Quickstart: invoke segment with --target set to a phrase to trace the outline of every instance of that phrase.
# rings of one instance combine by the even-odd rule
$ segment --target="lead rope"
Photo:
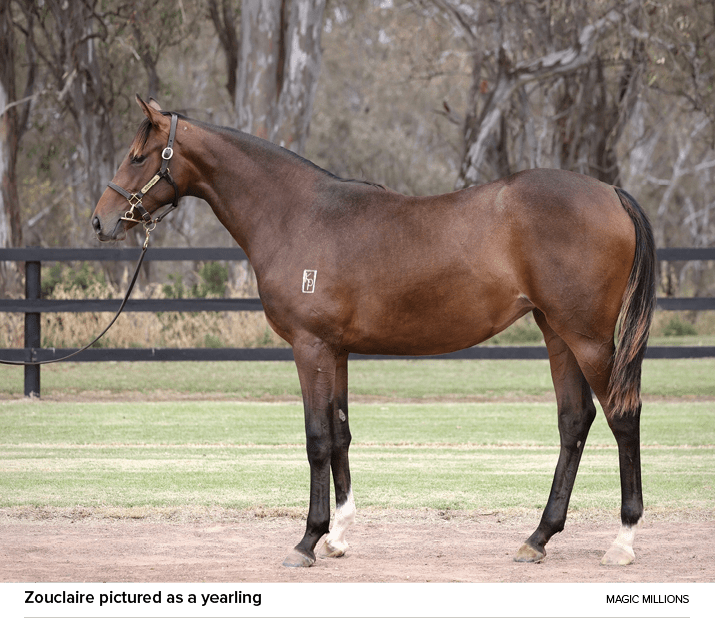
[[[88,349],[103,337],[116,321],[123,310],[130,296],[136,281],[148,247],[150,233],[155,229],[158,219],[143,223],[146,232],[146,236],[139,259],[136,266],[135,271],[126,293],[119,308],[114,317],[106,328],[93,340],[88,344],[74,352],[65,356],[59,358],[43,361],[32,361],[28,362],[24,361],[19,361],[0,360],[0,364],[19,366],[26,366],[41,365],[60,362],[71,358]]]

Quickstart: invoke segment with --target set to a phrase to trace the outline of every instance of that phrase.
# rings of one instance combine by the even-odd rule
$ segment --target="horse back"
[[[306,331],[354,352],[398,354],[431,354],[467,348],[496,334],[528,311],[565,294],[582,295],[584,271],[592,275],[600,268],[585,248],[602,256],[625,242],[610,239],[630,225],[612,188],[588,177],[557,170],[532,170],[482,186],[440,196],[408,197],[374,187],[338,186],[317,194],[301,223],[294,226],[295,234],[276,260],[272,276],[260,287],[268,318],[279,333],[291,343],[297,331]]]

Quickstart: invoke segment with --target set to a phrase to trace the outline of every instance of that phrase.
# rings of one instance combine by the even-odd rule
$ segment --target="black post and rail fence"
[[[41,298],[41,266],[43,262],[98,261],[138,261],[140,248],[86,249],[62,248],[0,248],[0,261],[25,262],[25,299],[0,299],[0,313],[25,313],[24,348],[0,349],[0,359],[31,362],[49,360],[72,353],[73,349],[41,348],[41,313],[116,312],[121,301],[116,299],[49,300]],[[72,358],[75,362],[121,361],[284,361],[293,359],[291,348],[91,348]],[[125,312],[188,312],[263,311],[259,298],[183,298],[179,299],[130,299],[124,308]],[[246,254],[239,248],[149,248],[144,261],[229,261],[246,260]],[[548,359],[545,346],[499,346],[486,344],[447,354],[427,357],[434,359]],[[715,357],[715,346],[649,346],[646,357],[664,359]],[[715,310],[715,298],[658,298],[658,307],[663,310],[685,311]],[[666,248],[658,250],[659,261],[715,260],[715,248]],[[40,365],[25,366],[25,395],[40,395]],[[385,356],[371,356],[353,355],[355,359],[380,358]]]

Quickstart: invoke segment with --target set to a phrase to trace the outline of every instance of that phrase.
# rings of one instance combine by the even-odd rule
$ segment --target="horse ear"
[[[152,97],[151,97],[149,101],[149,105],[153,108],[158,111],[161,111],[162,109],[159,103]]]
[[[136,100],[146,116],[155,127],[159,127],[164,117],[159,111],[162,108],[152,99],[149,104],[142,100],[138,93],[136,96]]]

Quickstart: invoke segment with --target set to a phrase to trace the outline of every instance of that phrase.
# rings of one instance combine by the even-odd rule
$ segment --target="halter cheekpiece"
[[[167,145],[161,153],[162,163],[158,172],[137,192],[130,192],[112,182],[107,183],[109,187],[116,191],[128,200],[130,207],[120,219],[126,221],[143,224],[145,228],[153,227],[166,215],[178,206],[179,193],[177,185],[172,177],[168,166],[173,154],[173,149],[178,121],[178,116],[172,112],[170,130]],[[171,184],[174,190],[174,196],[171,207],[158,217],[153,220],[151,214],[142,206],[142,198],[161,178]]]

